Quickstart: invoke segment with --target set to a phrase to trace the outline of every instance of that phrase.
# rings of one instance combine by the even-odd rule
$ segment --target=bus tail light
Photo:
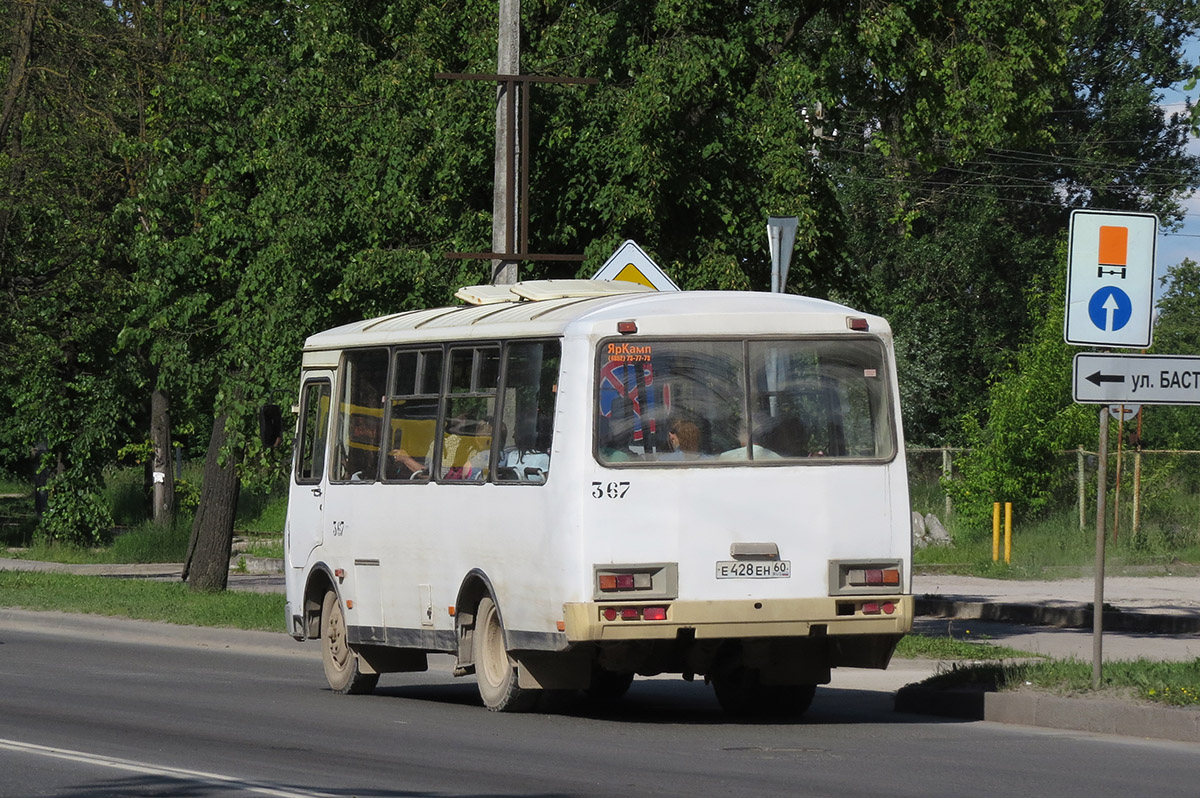
[[[899,594],[903,591],[903,562],[899,560],[830,560],[829,565],[829,587],[831,595]]]
[[[673,563],[640,563],[624,565],[611,564],[594,566],[594,599],[599,600],[614,600],[615,594],[634,593],[627,597],[638,600],[670,600],[677,597],[678,573],[677,565]]]
[[[667,621],[667,606],[642,607],[630,606],[623,607],[606,607],[601,610],[601,615],[605,621],[613,622],[618,620],[627,621]]]
[[[652,585],[652,578],[650,573],[603,573],[598,575],[599,586],[601,590],[606,592],[632,590],[643,590],[650,589]]]
[[[894,615],[898,609],[896,603],[889,601],[867,601],[863,602],[849,601],[838,601],[836,607],[836,614],[841,617],[853,616],[858,614],[865,615]]]
[[[871,586],[898,586],[900,582],[899,568],[890,568],[888,569],[853,569],[848,572],[847,584],[854,587]]]

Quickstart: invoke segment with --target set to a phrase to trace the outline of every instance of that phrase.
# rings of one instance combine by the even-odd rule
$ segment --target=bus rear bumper
[[[743,599],[715,601],[584,602],[564,604],[565,633],[570,643],[676,639],[683,634],[697,640],[712,639],[780,638],[870,635],[902,635],[911,632],[915,601],[910,594],[796,599]]]

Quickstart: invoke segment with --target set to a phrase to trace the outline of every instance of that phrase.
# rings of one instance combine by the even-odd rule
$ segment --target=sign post
[[[1152,344],[1153,318],[1154,257],[1158,222],[1156,215],[1079,210],[1071,212],[1064,340],[1070,345],[1146,349]],[[1111,356],[1079,354],[1075,359],[1073,381],[1076,402],[1110,404],[1128,402],[1155,403],[1146,396],[1152,393],[1148,376],[1142,373],[1138,382],[1108,362],[1085,375],[1089,358]],[[1104,586],[1105,508],[1107,477],[1108,411],[1101,407],[1098,472],[1095,589],[1093,612],[1093,689],[1099,689],[1102,672],[1102,622]],[[1140,384],[1141,389],[1135,399],[1133,393]]]
[[[793,252],[798,224],[798,217],[777,217],[773,216],[768,219],[767,229],[769,250],[772,264],[771,285],[771,293],[783,293],[786,289],[786,280]]]

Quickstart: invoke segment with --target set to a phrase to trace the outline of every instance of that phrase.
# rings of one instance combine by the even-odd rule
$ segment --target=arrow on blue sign
[[[1132,302],[1128,294],[1116,286],[1107,286],[1098,290],[1093,294],[1088,303],[1088,315],[1093,324],[1102,331],[1111,332],[1122,329],[1130,320],[1132,316]]]

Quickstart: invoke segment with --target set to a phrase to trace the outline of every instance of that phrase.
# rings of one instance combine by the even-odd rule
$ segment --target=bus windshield
[[[835,338],[753,339],[611,339],[601,343],[597,366],[596,455],[603,464],[707,465],[807,463],[828,462],[816,458],[887,461],[895,457],[896,443],[884,346],[877,338],[841,336]]]

